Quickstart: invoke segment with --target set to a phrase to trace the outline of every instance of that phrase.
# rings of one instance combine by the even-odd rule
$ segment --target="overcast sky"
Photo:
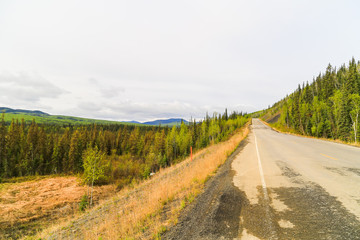
[[[360,60],[360,1],[321,1],[307,0],[289,1],[254,0],[218,1],[169,1],[138,1],[42,0],[28,1],[0,0],[0,106],[44,111],[49,113],[102,119],[143,121],[157,118],[180,117],[187,119],[191,117],[202,118],[206,112],[221,112],[225,109],[250,112],[265,108],[295,90],[299,83],[312,80],[320,71],[324,72],[329,62],[337,67],[353,58]]]

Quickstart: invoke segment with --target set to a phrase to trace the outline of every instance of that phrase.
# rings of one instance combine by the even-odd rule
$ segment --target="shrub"
[[[79,210],[83,212],[85,211],[85,210],[88,206],[89,205],[88,201],[88,197],[85,193],[85,195],[83,195],[79,204]]]

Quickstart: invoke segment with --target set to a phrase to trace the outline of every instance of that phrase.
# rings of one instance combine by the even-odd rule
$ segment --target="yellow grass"
[[[79,209],[79,202],[81,197],[86,191],[86,187],[82,185],[77,177],[61,177],[49,177],[38,180],[30,181],[26,181],[19,183],[6,183],[0,184],[0,239],[3,239],[2,235],[9,234],[14,237],[15,236],[20,237],[34,230],[48,226],[50,222],[56,222],[69,216],[78,213]],[[115,186],[108,185],[95,188],[96,195],[97,199],[107,197],[114,192]]]
[[[213,174],[220,165],[224,163],[227,158],[236,148],[249,132],[248,124],[244,127],[235,133],[229,140],[209,147],[198,152],[194,155],[193,160],[187,159],[180,163],[171,167],[161,170],[151,179],[140,184],[134,189],[123,189],[116,198],[105,204],[112,204],[111,209],[100,223],[82,228],[85,239],[119,239],[151,239],[156,238],[170,226],[176,223],[180,212],[186,205],[193,201],[196,195],[200,193],[209,175]],[[44,237],[47,233],[43,233],[38,237]]]

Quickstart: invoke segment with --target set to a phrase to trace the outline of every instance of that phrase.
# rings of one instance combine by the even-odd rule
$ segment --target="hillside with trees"
[[[5,117],[4,119],[6,124],[10,124],[13,119],[20,121],[24,120],[26,124],[31,124],[34,119],[38,124],[71,125],[78,125],[99,124],[112,124],[133,125],[137,125],[141,123],[134,123],[104,120],[85,118],[70,116],[56,115],[52,115],[38,110],[34,110],[14,109],[4,107],[0,107],[0,113],[5,113]]]
[[[356,62],[354,57],[347,66],[344,64],[338,69],[333,67],[329,64],[325,72],[320,74],[309,84],[308,82],[298,86],[297,90],[275,104],[270,108],[264,111],[263,118],[271,122],[276,122],[276,126],[289,129],[304,135],[334,139],[339,139],[348,142],[359,142],[360,130],[359,126],[360,110],[360,62]]]
[[[79,125],[98,124],[102,125],[107,124],[134,125],[145,125],[158,126],[158,125],[171,127],[175,125],[179,125],[180,126],[182,122],[188,124],[188,121],[180,118],[176,118],[162,119],[144,122],[132,121],[115,121],[94,119],[77,117],[71,116],[57,115],[53,115],[37,110],[12,109],[5,107],[0,107],[0,113],[5,113],[5,123],[10,124],[13,119],[17,119],[20,121],[24,120],[26,124],[31,124],[34,119],[37,123],[43,124]]]
[[[151,173],[180,161],[190,154],[190,146],[195,151],[228,138],[236,129],[242,126],[247,122],[248,118],[241,113],[232,113],[229,117],[226,111],[223,115],[215,114],[211,117],[207,116],[203,121],[199,122],[182,123],[180,127],[142,126],[111,124],[64,125],[56,124],[38,124],[34,119],[31,124],[13,119],[9,125],[5,121],[5,113],[0,120],[0,177],[4,180],[12,177],[55,174],[82,174],[84,170],[84,158],[93,150],[98,151],[105,156],[100,164],[103,170],[103,176],[99,177],[98,182],[107,182],[118,181],[120,187],[134,180],[145,178]]]

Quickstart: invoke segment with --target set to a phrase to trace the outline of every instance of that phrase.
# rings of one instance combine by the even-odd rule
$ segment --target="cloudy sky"
[[[283,1],[262,0],[210,1],[130,0],[126,1],[56,0],[0,0],[0,106],[44,111],[49,113],[115,120],[146,120],[171,117],[200,118],[207,112],[221,112],[225,109],[250,112],[265,108],[293,91],[299,83],[310,81],[330,63],[334,66],[339,66],[353,58],[360,61],[360,1],[305,0]]]

